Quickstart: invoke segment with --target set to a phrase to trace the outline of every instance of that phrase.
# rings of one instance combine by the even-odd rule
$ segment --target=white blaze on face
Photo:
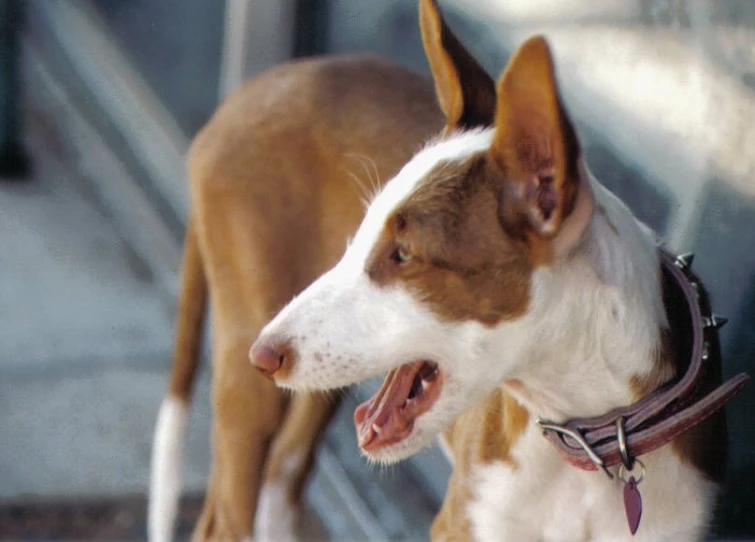
[[[408,197],[421,181],[441,162],[459,160],[488,149],[492,141],[493,129],[462,132],[427,147],[418,153],[384,188],[370,205],[353,241],[347,250],[338,266],[347,265],[352,273],[364,270],[365,261],[375,244],[385,224],[387,217]]]

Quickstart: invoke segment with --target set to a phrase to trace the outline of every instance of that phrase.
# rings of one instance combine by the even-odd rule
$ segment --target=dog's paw
[[[268,482],[263,486],[260,494],[256,519],[254,538],[255,542],[298,542],[297,528],[299,517],[299,511],[297,507],[291,505],[286,497],[286,485],[274,482]]]

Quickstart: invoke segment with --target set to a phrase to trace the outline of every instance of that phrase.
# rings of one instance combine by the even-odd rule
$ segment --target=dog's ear
[[[578,240],[592,215],[593,207],[592,195],[589,184],[580,171],[581,154],[576,134],[561,102],[556,84],[553,63],[549,47],[544,38],[536,37],[525,42],[516,53],[498,83],[495,133],[490,151],[493,164],[500,170],[503,188],[502,199],[502,220],[509,225],[524,227],[539,238],[556,241],[558,252],[568,250]]]
[[[448,131],[459,129],[492,125],[496,106],[495,83],[451,31],[443,18],[436,0],[420,0],[420,23],[423,43],[433,76],[440,106],[446,117]]]

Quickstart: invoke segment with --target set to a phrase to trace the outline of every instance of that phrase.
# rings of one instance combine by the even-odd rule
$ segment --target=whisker
[[[381,185],[379,171],[374,160],[367,156],[357,153],[346,153],[348,157],[356,159],[366,174],[371,189],[367,195],[370,202],[377,196],[380,191]]]
[[[357,174],[349,170],[346,170],[346,174],[353,180],[359,189],[361,193],[360,201],[364,204],[365,201],[369,201],[371,196],[370,190],[359,177]]]
[[[372,166],[372,170],[374,173],[374,183],[373,188],[376,196],[380,189],[380,176],[378,168],[374,160],[368,156],[364,156],[364,159],[369,163],[367,164]]]

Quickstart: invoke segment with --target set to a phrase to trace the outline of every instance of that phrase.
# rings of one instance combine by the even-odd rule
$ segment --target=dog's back
[[[194,141],[189,158],[192,201],[198,214],[226,190],[243,190],[249,198],[246,214],[262,215],[280,236],[284,230],[299,227],[298,220],[333,228],[332,235],[322,235],[316,241],[336,243],[338,253],[326,258],[330,264],[343,250],[343,238],[353,232],[361,216],[365,185],[371,190],[397,170],[430,134],[438,130],[442,123],[430,80],[374,56],[347,56],[295,62],[280,66],[251,81],[222,105]],[[334,224],[332,218],[342,210],[351,220]]]

